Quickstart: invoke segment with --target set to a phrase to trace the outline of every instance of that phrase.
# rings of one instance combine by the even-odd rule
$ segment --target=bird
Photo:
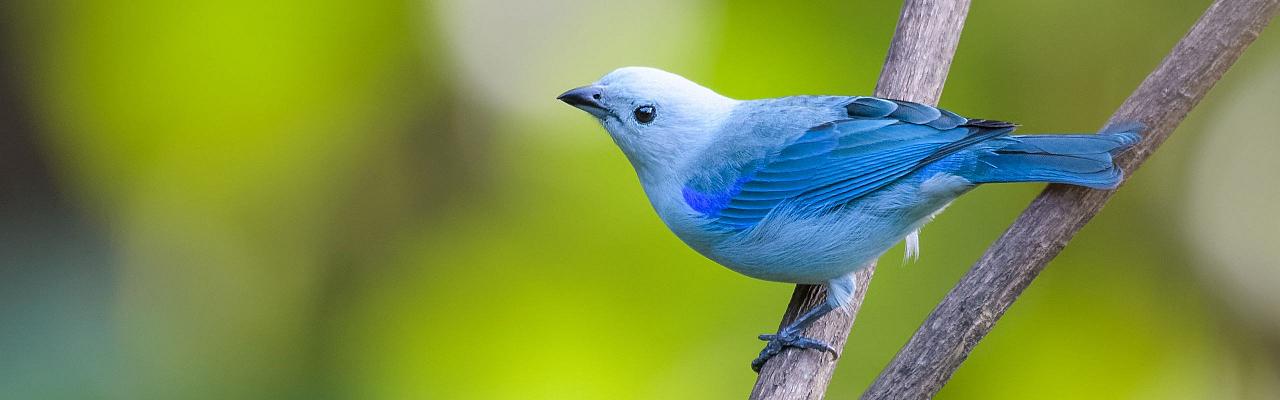
[[[1105,189],[1117,188],[1124,176],[1112,158],[1140,140],[1141,124],[1124,124],[1106,133],[1013,135],[1016,124],[994,120],[965,118],[947,110],[914,102],[869,96],[794,96],[749,100],[731,99],[674,73],[650,67],[622,67],[592,83],[566,91],[558,99],[591,115],[600,123],[631,164],[652,207],[671,232],[699,254],[742,275],[768,281],[826,286],[827,298],[775,333],[758,336],[767,345],[750,364],[757,373],[767,360],[789,347],[839,354],[826,342],[801,335],[806,327],[829,312],[849,307],[857,287],[855,273],[871,264],[896,243],[905,241],[906,257],[919,257],[919,230],[958,197],[984,183],[1045,182]]]

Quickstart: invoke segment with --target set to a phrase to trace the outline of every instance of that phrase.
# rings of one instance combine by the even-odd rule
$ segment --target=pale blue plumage
[[[942,109],[916,103],[870,97],[801,96],[745,101],[729,99],[678,76],[655,69],[629,67],[614,72],[592,85],[567,92],[560,98],[595,115],[631,161],[657,213],[676,235],[702,254],[742,274],[767,280],[828,285],[829,300],[775,335],[761,337],[771,342],[752,366],[756,367],[786,346],[832,350],[824,344],[800,336],[800,331],[811,321],[848,302],[853,297],[853,273],[917,230],[950,202],[978,184],[1005,182],[1052,182],[1106,189],[1119,185],[1123,174],[1113,164],[1112,155],[1140,139],[1133,131],[1095,135],[1010,135],[1016,125],[999,121],[967,119]]]

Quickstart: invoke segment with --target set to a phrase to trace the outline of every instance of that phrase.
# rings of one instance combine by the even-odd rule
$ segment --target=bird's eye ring
[[[634,110],[634,116],[637,122],[642,124],[646,124],[651,122],[655,119],[656,115],[656,110],[654,106],[650,105],[646,105],[638,107]]]

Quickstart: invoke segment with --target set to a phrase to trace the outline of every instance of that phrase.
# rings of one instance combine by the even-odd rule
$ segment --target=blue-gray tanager
[[[945,110],[917,103],[872,97],[826,96],[799,96],[754,100],[733,100],[670,72],[644,67],[627,67],[611,72],[593,84],[567,91],[558,98],[596,117],[631,162],[650,201],[660,218],[681,240],[706,257],[747,276],[771,281],[827,285],[827,300],[773,335],[760,335],[768,344],[752,365],[756,369],[787,346],[835,352],[827,343],[801,336],[802,329],[826,313],[849,304],[856,288],[854,274],[904,238],[909,256],[918,253],[918,230],[953,200],[981,183],[1018,182],[1051,182],[1105,189],[1119,185],[1123,174],[1113,163],[1112,154],[1140,140],[1132,131],[1106,134],[1011,136],[1016,125],[1006,122],[965,118]]]

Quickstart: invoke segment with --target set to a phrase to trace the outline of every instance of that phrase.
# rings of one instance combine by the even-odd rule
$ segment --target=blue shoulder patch
[[[722,209],[726,208],[734,196],[739,194],[744,183],[750,179],[749,175],[738,179],[731,185],[726,190],[714,193],[706,193],[694,188],[687,184],[682,188],[682,196],[684,201],[695,211],[712,218],[716,217]]]

